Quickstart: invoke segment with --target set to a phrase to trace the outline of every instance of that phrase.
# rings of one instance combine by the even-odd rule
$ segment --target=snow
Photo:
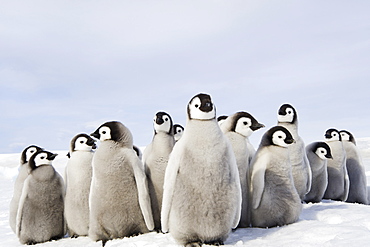
[[[303,209],[298,222],[286,226],[267,229],[254,228],[242,229],[238,229],[231,233],[224,246],[336,246],[349,246],[355,244],[358,246],[367,246],[370,242],[370,206],[325,200],[323,202],[315,204],[304,204]],[[9,211],[9,205],[12,195],[14,182],[18,172],[20,154],[0,154],[0,246],[6,246],[11,247],[18,246],[22,246],[8,224]],[[121,247],[119,246],[135,247],[150,246],[173,247],[178,246],[170,234],[164,234],[153,232],[134,237],[113,240],[107,242],[106,246]],[[94,242],[87,237],[80,237],[75,239],[67,238],[55,241],[38,244],[38,246],[51,246],[55,247],[78,246],[101,246],[101,242]],[[357,140],[357,144],[360,149],[366,169],[368,180],[368,186],[370,179],[370,138],[362,138]],[[53,151],[59,154],[53,164],[56,169],[60,174],[64,174],[64,168],[67,162],[66,151]]]

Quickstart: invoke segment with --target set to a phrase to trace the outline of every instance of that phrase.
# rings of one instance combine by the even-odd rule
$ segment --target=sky
[[[153,135],[153,118],[156,112],[165,111],[172,116],[174,123],[186,124],[186,107],[190,99],[200,92],[210,94],[216,106],[218,115],[230,115],[238,111],[247,111],[267,127],[251,135],[251,142],[257,147],[263,133],[276,124],[278,107],[286,102],[292,104],[298,113],[300,135],[306,143],[324,139],[324,133],[329,128],[348,129],[358,138],[370,137],[370,83],[370,1],[364,1],[301,1],[286,0],[280,1],[217,0],[191,1],[45,1],[10,1],[0,0],[0,153],[20,152],[28,145],[35,144],[49,150],[67,150],[71,139],[78,133],[91,133],[106,121],[119,120],[131,130],[136,146],[145,146],[151,142]]]

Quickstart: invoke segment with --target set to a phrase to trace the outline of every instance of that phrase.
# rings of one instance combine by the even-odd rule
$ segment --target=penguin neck
[[[197,120],[191,119],[187,121],[187,122],[184,133],[182,137],[182,138],[186,139],[188,135],[191,135],[193,139],[194,138],[199,138],[203,140],[203,141],[208,140],[212,141],[213,143],[212,137],[218,138],[219,135],[224,135],[215,119],[209,120]]]
[[[53,166],[49,165],[42,165],[31,171],[32,176],[38,181],[45,181],[50,180],[54,178],[56,172]]]
[[[286,122],[278,122],[278,126],[282,126],[289,130],[289,131],[292,135],[295,140],[298,136],[298,122],[296,119],[296,121],[292,123]]]
[[[171,152],[173,147],[175,143],[175,140],[173,135],[163,132],[157,132],[154,136],[152,142],[153,143],[152,147],[159,147],[158,149],[169,153],[170,152]]]

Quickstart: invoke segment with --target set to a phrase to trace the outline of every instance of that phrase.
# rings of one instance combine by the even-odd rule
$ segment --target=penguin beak
[[[92,133],[89,135],[95,138],[98,139],[100,138],[100,135],[98,133],[94,132],[95,133]]]
[[[286,145],[287,144],[291,144],[296,142],[295,141],[293,138],[289,138],[285,140]]]
[[[160,125],[164,123],[164,121],[162,117],[157,117],[156,120],[156,124]]]
[[[199,109],[204,112],[209,112],[213,110],[213,104],[210,102],[206,102],[200,106]]]
[[[49,160],[54,160],[55,158],[58,154],[52,154],[49,158]]]
[[[330,139],[331,137],[331,135],[330,134],[326,134],[324,135],[326,139]]]
[[[333,159],[332,155],[328,154],[326,154],[325,157],[329,159]]]
[[[258,123],[252,126],[251,127],[252,130],[255,131],[261,128],[264,128],[266,126],[264,124]]]

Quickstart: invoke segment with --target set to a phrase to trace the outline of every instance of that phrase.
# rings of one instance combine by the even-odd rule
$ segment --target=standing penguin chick
[[[227,118],[223,124],[223,131],[225,135],[229,140],[232,146],[235,155],[239,173],[239,177],[241,185],[242,197],[242,204],[241,217],[240,222],[238,227],[248,227],[250,224],[248,217],[248,202],[249,180],[249,163],[255,152],[254,149],[250,149],[249,144],[251,147],[248,137],[255,131],[265,126],[259,123],[253,116],[246,112],[237,112]]]
[[[67,231],[70,237],[84,236],[88,236],[89,220],[89,197],[92,174],[92,161],[94,153],[94,149],[96,148],[95,141],[93,138],[86,134],[78,134],[71,140],[70,147],[70,158],[65,169],[65,181],[66,185],[65,206],[65,217],[67,225]]]
[[[355,138],[350,132],[345,130],[341,130],[340,133],[342,140],[343,145],[346,153],[346,166],[349,178],[350,183],[349,188],[349,193],[346,202],[357,203],[368,204],[367,195],[367,183],[364,164],[363,165],[359,149],[357,148]]]
[[[281,126],[275,126],[266,132],[262,138],[261,143],[252,161],[251,168],[251,216],[252,226],[257,227],[271,227],[280,226],[296,222],[298,220],[302,207],[301,201],[295,188],[292,173],[289,156],[288,146],[292,144],[294,140],[290,132],[285,128]]]
[[[22,244],[34,244],[62,238],[65,234],[64,211],[64,185],[62,177],[56,172],[51,163],[57,155],[47,151],[40,150],[33,155],[29,161],[31,171],[24,183],[17,216],[16,234]]]
[[[325,134],[326,142],[330,147],[333,159],[328,160],[327,164],[328,180],[328,184],[323,199],[329,199],[342,201],[346,201],[348,197],[349,189],[349,179],[346,164],[346,153],[342,143],[341,136],[338,130],[334,129],[328,129]]]
[[[92,163],[93,171],[93,175],[91,184],[89,201],[90,209],[89,237],[95,241],[102,240],[104,246],[107,240],[126,237],[148,232],[148,230],[153,230],[154,226],[146,177],[143,166],[141,162],[133,148],[133,138],[131,133],[128,128],[121,123],[116,121],[104,123],[91,135],[101,141],[99,146],[94,155]]]
[[[161,227],[160,222],[160,217],[162,202],[164,178],[165,172],[170,154],[172,150],[175,143],[172,120],[169,114],[163,112],[159,112],[155,114],[153,126],[154,128],[154,136],[152,141],[145,149],[143,155],[143,161],[146,173],[148,180],[149,191],[151,200],[152,211],[156,230],[160,231]]]
[[[298,118],[297,113],[295,109],[292,105],[288,104],[283,104],[278,111],[278,126],[282,126],[289,130],[293,137],[296,142],[288,147],[290,155],[289,155],[292,167],[292,173],[295,187],[302,201],[304,197],[311,189],[312,176],[305,150],[305,146],[304,142],[298,133]]]
[[[9,223],[15,234],[16,230],[16,217],[17,215],[19,202],[22,192],[23,185],[25,180],[29,174],[30,170],[29,164],[28,163],[30,159],[33,154],[40,150],[42,150],[43,149],[39,147],[34,145],[31,145],[24,149],[21,155],[21,157],[19,171],[18,175],[15,181],[14,187],[13,196],[10,203],[9,210]]]
[[[181,137],[183,133],[184,129],[184,127],[182,125],[178,124],[174,124],[173,128],[174,130],[174,134],[175,142],[177,142]]]
[[[165,175],[164,189],[161,220],[163,232],[170,232],[177,242],[186,246],[200,246],[204,244],[222,244],[227,238],[232,228],[236,228],[239,222],[241,206],[241,193],[239,177],[235,158],[231,145],[220,129],[216,119],[216,110],[210,96],[206,94],[198,94],[191,99],[187,107],[188,119],[183,136],[175,145],[169,160]]]
[[[306,152],[309,162],[312,174],[312,182],[311,189],[309,193],[305,195],[304,202],[310,202],[316,203],[321,201],[323,197],[328,184],[327,163],[327,159],[332,159],[331,151],[329,145],[324,142],[313,142],[306,147]]]

